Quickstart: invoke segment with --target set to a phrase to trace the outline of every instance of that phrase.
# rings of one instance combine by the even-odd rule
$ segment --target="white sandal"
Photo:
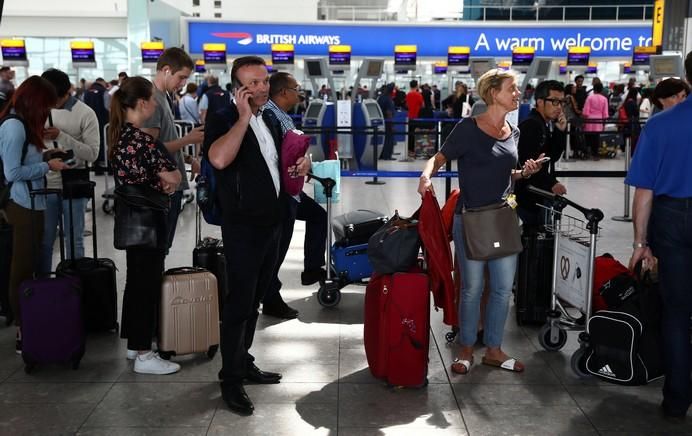
[[[473,357],[469,360],[464,360],[459,358],[455,358],[451,367],[451,371],[456,374],[463,375],[468,374],[473,364]],[[459,366],[465,369],[462,370],[460,369],[454,369]]]

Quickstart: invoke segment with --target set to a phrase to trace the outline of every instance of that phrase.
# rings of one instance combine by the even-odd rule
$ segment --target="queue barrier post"
[[[625,184],[624,187],[624,212],[622,216],[616,216],[612,217],[612,220],[620,222],[632,222],[632,219],[630,215],[630,189],[629,185]],[[631,158],[631,135],[625,138],[625,171],[628,172],[629,170]]]
[[[373,126],[373,162],[375,174],[371,181],[366,181],[365,184],[370,185],[383,185],[387,182],[379,181],[377,175],[378,169],[378,126]]]

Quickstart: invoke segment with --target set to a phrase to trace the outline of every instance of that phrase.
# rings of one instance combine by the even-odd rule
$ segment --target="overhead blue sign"
[[[650,25],[626,25],[552,26],[544,24],[532,26],[510,24],[500,27],[458,25],[454,26],[390,25],[284,24],[234,22],[210,22],[188,21],[189,52],[201,54],[203,43],[226,42],[228,54],[235,55],[255,54],[268,56],[271,52],[271,44],[280,43],[294,44],[296,56],[327,56],[329,45],[349,44],[352,48],[352,56],[394,57],[394,45],[417,45],[419,57],[447,57],[447,50],[450,45],[471,47],[471,56],[510,56],[513,48],[519,46],[530,46],[536,48],[536,56],[566,57],[568,46],[590,46],[592,57],[630,57],[635,46],[650,46],[652,33]]]

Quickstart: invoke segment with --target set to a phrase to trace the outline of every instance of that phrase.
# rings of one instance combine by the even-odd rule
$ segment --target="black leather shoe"
[[[280,373],[269,372],[260,370],[254,363],[248,367],[245,379],[248,381],[259,384],[275,384],[279,383],[282,376]]]
[[[269,304],[264,302],[262,312],[265,315],[271,316],[282,319],[295,319],[298,315],[298,311],[290,307],[283,301],[281,300],[277,303],[273,303]]]
[[[225,383],[221,383],[221,387],[222,397],[229,409],[239,414],[248,416],[254,413],[254,405],[247,395],[242,384]]]
[[[303,286],[311,285],[326,279],[326,271],[320,267],[319,269],[307,270],[301,273],[301,282]]]

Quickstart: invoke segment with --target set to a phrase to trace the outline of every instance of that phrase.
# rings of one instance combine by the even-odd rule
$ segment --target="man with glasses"
[[[517,211],[522,221],[525,231],[534,229],[544,223],[543,210],[537,204],[542,204],[542,198],[528,191],[527,186],[532,185],[558,195],[566,194],[566,187],[554,177],[554,164],[562,155],[565,149],[567,122],[562,108],[565,103],[564,87],[560,82],[553,80],[541,82],[536,88],[534,94],[536,106],[530,113],[528,118],[519,124],[520,136],[518,148],[520,166],[528,159],[537,159],[542,153],[551,158],[550,165],[543,165],[541,170],[529,179],[516,181],[515,191],[518,204]]]
[[[289,248],[296,219],[306,221],[306,227],[304,249],[304,271],[301,275],[301,281],[303,285],[309,285],[325,279],[326,273],[322,266],[326,264],[324,257],[327,233],[327,218],[325,210],[313,199],[301,191],[299,195],[293,196],[282,194],[281,198],[283,212],[287,215],[281,219],[282,227],[279,249],[279,256],[272,279],[263,301],[262,314],[284,319],[297,318],[298,311],[288,306],[283,300],[280,294],[282,284],[277,275]],[[263,108],[273,114],[281,128],[282,136],[288,131],[296,128],[287,112],[299,102],[301,90],[296,80],[290,73],[278,72],[271,76],[269,83],[269,100]],[[310,160],[301,158],[298,162],[298,173],[306,173],[310,167]]]

